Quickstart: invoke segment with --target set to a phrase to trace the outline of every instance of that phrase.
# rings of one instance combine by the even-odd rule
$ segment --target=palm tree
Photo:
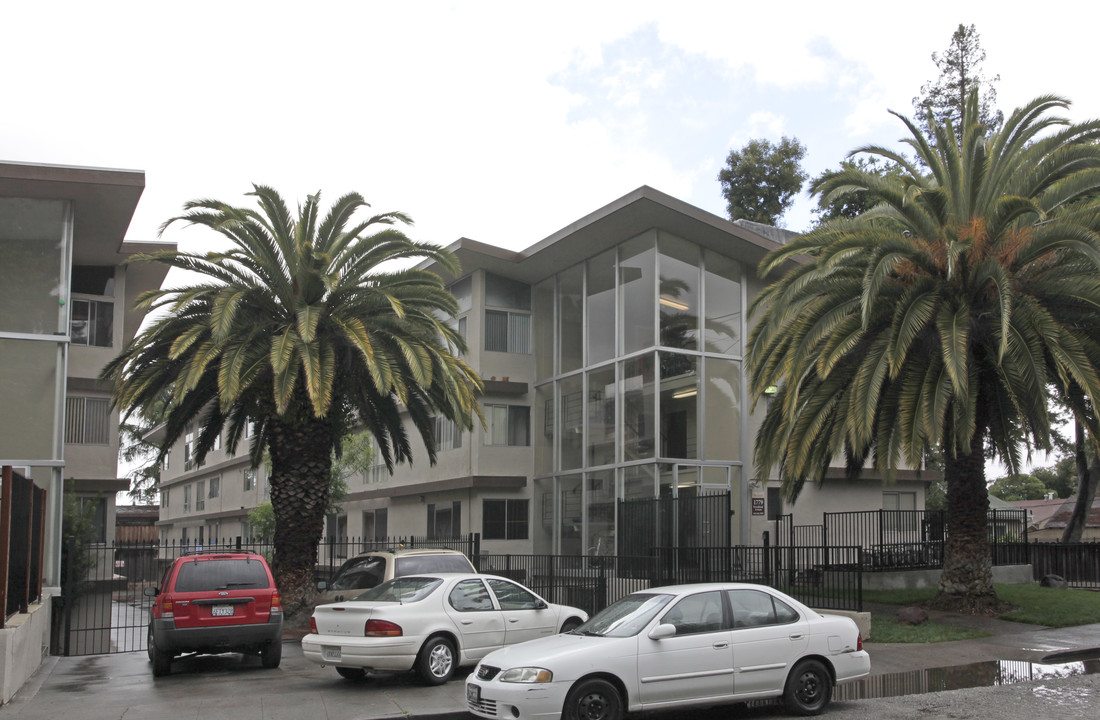
[[[166,252],[137,257],[200,274],[204,279],[184,287],[147,292],[137,300],[140,308],[161,313],[103,371],[114,384],[115,402],[129,414],[167,396],[164,453],[192,421],[199,424],[196,455],[200,462],[224,428],[227,448],[234,451],[249,421],[256,425],[251,455],[257,465],[265,448],[270,458],[270,485],[276,525],[273,568],[288,616],[305,607],[311,595],[316,549],[329,499],[331,456],[351,427],[365,427],[387,466],[414,459],[401,414],[407,412],[434,462],[433,415],[437,413],[469,429],[478,412],[475,400],[481,380],[456,354],[465,351],[464,340],[446,323],[458,306],[437,275],[417,269],[385,270],[383,263],[426,257],[457,274],[457,261],[441,247],[414,242],[393,225],[412,222],[397,211],[353,221],[356,212],[367,205],[359,194],[344,195],[319,219],[319,195],[309,196],[293,218],[279,194],[266,186],[253,186],[260,210],[204,199],[185,204],[185,214],[167,221],[160,231],[177,221],[208,227],[230,240],[229,251],[208,253]]]
[[[937,604],[975,611],[998,605],[992,583],[986,523],[987,501],[984,467],[987,457],[998,457],[1015,473],[1021,461],[1021,447],[1049,448],[1048,395],[1062,398],[1096,438],[1096,422],[1083,399],[1100,393],[1100,236],[1100,205],[1087,199],[1100,187],[1100,121],[1072,124],[1048,113],[1069,103],[1057,97],[1041,97],[1014,112],[1000,131],[987,138],[979,122],[977,96],[971,93],[959,132],[930,118],[931,138],[899,114],[912,136],[904,141],[929,171],[896,152],[875,146],[859,149],[902,167],[898,175],[875,175],[854,166],[818,179],[811,190],[825,203],[846,192],[865,190],[881,200],[861,217],[831,221],[770,254],[761,264],[761,274],[790,270],[758,296],[750,310],[758,320],[749,340],[748,360],[754,402],[770,386],[779,386],[755,441],[758,472],[777,466],[784,495],[794,501],[806,481],[820,482],[833,457],[843,457],[852,477],[870,460],[888,482],[901,464],[919,468],[927,450],[942,450],[947,497],[947,542]]]

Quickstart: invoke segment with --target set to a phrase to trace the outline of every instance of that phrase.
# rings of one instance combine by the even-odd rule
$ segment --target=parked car
[[[277,668],[281,662],[283,614],[280,599],[270,568],[262,555],[243,550],[224,553],[194,554],[176,558],[165,571],[158,587],[147,587],[143,593],[155,599],[150,609],[148,632],[148,655],[153,664],[153,676],[170,674],[173,658],[184,653],[211,653],[240,652],[261,654],[263,668]]]
[[[473,573],[445,573],[399,577],[379,584],[351,600],[317,607],[311,619],[311,633],[302,639],[303,656],[323,666],[332,665],[341,676],[350,679],[363,678],[368,670],[391,671],[415,670],[428,685],[442,684],[450,679],[458,666],[473,665],[488,653],[502,647],[571,630],[587,620],[587,614],[578,608],[549,603],[527,588],[507,578]]]
[[[333,575],[328,583],[317,583],[320,594],[318,604],[337,602],[353,598],[360,593],[394,577],[429,573],[473,573],[477,572],[466,555],[456,550],[424,548],[408,549],[401,548],[392,550],[378,550],[361,553],[343,563]]]
[[[558,718],[594,720],[620,720],[624,713],[780,697],[791,712],[802,715],[818,714],[830,701],[833,686],[869,674],[870,664],[857,627],[850,618],[820,614],[787,595],[763,585],[716,583],[663,587],[637,592],[616,602],[570,633],[500,649],[485,656],[466,680],[468,711],[481,718]]]

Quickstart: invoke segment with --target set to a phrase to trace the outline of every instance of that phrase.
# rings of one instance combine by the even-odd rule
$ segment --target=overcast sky
[[[144,170],[147,185],[127,238],[147,241],[188,200],[207,196],[242,204],[252,182],[271,184],[293,204],[318,189],[330,200],[355,189],[378,210],[402,210],[416,219],[413,237],[446,245],[462,236],[515,249],[526,247],[644,183],[722,216],[725,208],[716,176],[728,152],[755,137],[797,136],[808,148],[805,167],[812,176],[867,142],[893,144],[905,131],[886,109],[908,113],[921,84],[938,75],[929,55],[944,51],[958,23],[976,23],[986,52],[985,74],[998,75],[999,106],[1007,110],[1045,92],[1073,99],[1072,119],[1100,116],[1095,60],[1096,2],[1063,2],[1012,12],[1005,3],[927,2],[906,6],[871,3],[609,2],[234,2],[103,2],[7,2],[0,17],[0,66],[4,83],[0,111],[0,160]],[[205,249],[203,230],[178,225],[165,234],[185,249]],[[804,195],[783,223],[802,230],[811,222],[811,200]]]

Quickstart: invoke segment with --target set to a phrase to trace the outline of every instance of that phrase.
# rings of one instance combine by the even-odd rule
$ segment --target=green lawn
[[[1041,587],[1036,583],[1026,584],[999,584],[994,587],[1001,600],[1012,605],[1015,609],[998,617],[1004,620],[1055,627],[1064,627],[1100,623],[1100,592],[1076,589],[1058,590]],[[896,605],[918,605],[933,598],[937,590],[933,588],[921,590],[891,591],[878,591],[864,590],[864,601]],[[889,618],[873,617],[874,640],[884,642],[934,642],[939,640],[886,640],[878,631],[879,627],[888,628]]]
[[[882,643],[934,643],[985,637],[990,634],[976,630],[943,625],[928,621],[916,626],[911,626],[897,623],[892,617],[873,614],[871,637],[867,642]]]

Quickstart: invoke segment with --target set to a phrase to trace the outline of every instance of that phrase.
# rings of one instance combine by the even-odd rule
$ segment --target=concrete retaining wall
[[[0,631],[0,704],[7,703],[38,668],[48,653],[51,624],[52,595],[44,587],[42,602],[30,605],[27,613],[18,613],[12,616]]]
[[[933,570],[911,570],[907,571],[863,573],[863,587],[867,590],[899,590],[931,588],[937,587],[942,573],[940,569]],[[1020,584],[1033,582],[1032,565],[1013,565],[1011,566],[996,566],[992,568],[994,582],[1001,584]]]

